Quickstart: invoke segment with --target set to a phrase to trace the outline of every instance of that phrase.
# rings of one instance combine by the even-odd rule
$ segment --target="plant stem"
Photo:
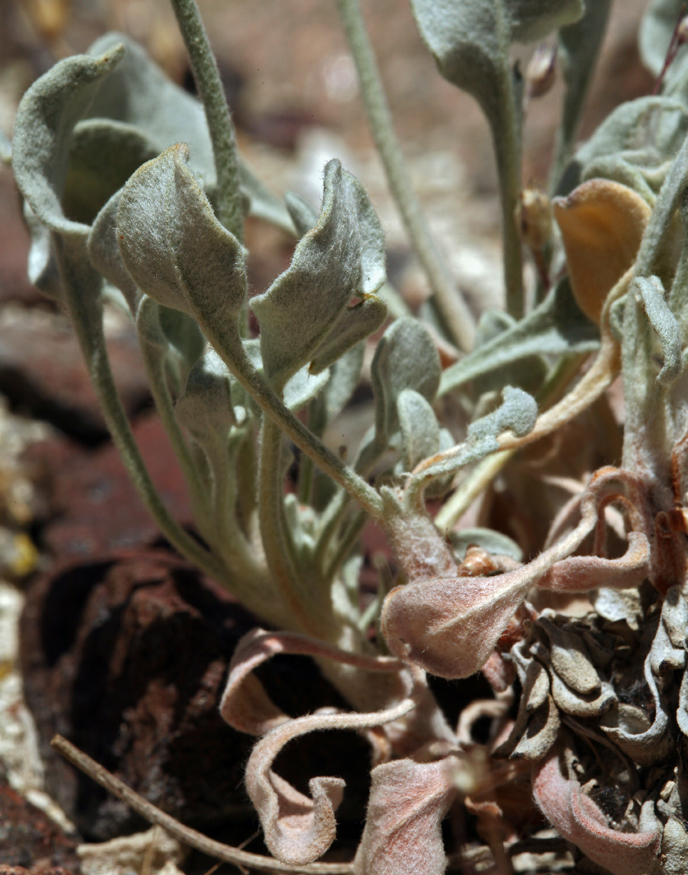
[[[500,451],[481,460],[459,486],[451,497],[442,507],[435,517],[434,522],[441,534],[447,535],[472,503],[499,473],[509,460],[518,450],[517,448]],[[586,353],[573,356],[564,356],[552,369],[538,394],[537,399],[541,408],[546,409],[558,401],[566,387],[579,372],[581,365],[587,357]]]
[[[507,57],[502,69],[501,84],[501,97],[497,125],[491,120],[492,135],[498,170],[502,212],[503,259],[506,295],[506,310],[516,321],[524,316],[524,299],[522,245],[517,225],[516,214],[521,187],[521,109],[517,104],[512,71]]]
[[[298,631],[322,638],[322,629],[318,629],[318,624],[314,625],[306,608],[307,597],[300,585],[291,535],[285,524],[283,506],[284,488],[281,463],[282,433],[278,425],[268,417],[264,417],[262,425],[259,478],[259,521],[265,556],[272,578],[290,617],[298,623]]]
[[[446,535],[451,531],[458,520],[472,503],[492,481],[502,469],[508,460],[515,454],[516,450],[507,450],[496,453],[481,460],[456,490],[451,497],[442,507],[434,519],[434,523],[441,534]]]
[[[164,357],[143,337],[139,335],[139,343],[149,384],[155,405],[183,474],[194,511],[194,518],[204,524],[208,522],[210,516],[207,496],[202,487],[202,479],[180,427],[174,414],[174,410],[164,376]],[[212,533],[199,525],[200,534],[207,540]]]
[[[325,473],[352,495],[370,515],[377,519],[382,517],[382,501],[377,491],[322,443],[288,408],[253,365],[246,353],[238,333],[232,326],[226,325],[219,329],[205,319],[197,309],[194,314],[206,337],[239,382],[253,398],[264,414],[274,421],[285,434]]]
[[[294,866],[269,857],[244,851],[213,840],[191,828],[184,825],[143,798],[87,755],[60,735],[55,735],[50,744],[69,762],[149,822],[161,827],[170,835],[182,843],[214,858],[231,864],[244,871],[243,867],[268,872],[293,873],[310,873],[314,875],[353,875],[353,863],[313,863],[302,866]]]
[[[224,585],[228,585],[227,569],[178,524],[169,513],[154,485],[142,458],[120,400],[111,370],[102,324],[102,309],[99,302],[101,278],[84,258],[84,254],[73,259],[70,249],[75,241],[67,241],[53,234],[57,258],[60,268],[65,305],[76,332],[80,347],[112,438],[130,477],[143,503],[167,539],[181,554]],[[84,289],[89,289],[88,295],[84,294]]]
[[[328,581],[332,580],[339,570],[341,566],[353,549],[367,521],[367,515],[363,512],[359,510],[349,524],[342,534],[334,552],[327,565],[324,575],[324,579]]]
[[[462,350],[469,351],[473,346],[475,323],[469,308],[459,292],[444,259],[432,238],[411,184],[394,128],[390,110],[358,0],[336,0],[353,58],[357,68],[369,123],[383,163],[389,185],[418,258],[426,274],[438,308],[452,337]]]
[[[239,173],[234,128],[217,65],[195,0],[171,0],[190,60],[198,91],[204,107],[212,144],[218,184],[218,218],[225,228],[236,236],[239,241],[243,240],[243,215],[239,182]]]

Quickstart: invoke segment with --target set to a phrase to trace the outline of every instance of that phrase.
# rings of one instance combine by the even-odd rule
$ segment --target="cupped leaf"
[[[508,63],[508,49],[511,41],[526,42],[536,41],[555,29],[576,21],[583,13],[583,0],[467,0],[460,2],[449,0],[412,0],[412,7],[422,36],[434,57],[443,76],[459,87],[475,95],[481,103],[494,101],[496,71]]]
[[[13,167],[18,186],[33,212],[42,223],[58,233],[79,233],[84,231],[84,223],[72,221],[65,215],[62,200],[69,171],[70,154],[76,124],[84,117],[102,85],[121,61],[124,51],[122,45],[115,45],[98,57],[79,55],[61,61],[29,88],[18,107],[13,139]]]
[[[312,374],[317,374],[335,362],[350,349],[380,328],[386,320],[388,313],[387,306],[383,300],[375,295],[365,295],[362,300],[345,309],[335,323],[327,339],[321,344],[312,360],[309,370]]]
[[[141,165],[157,156],[160,150],[139,130],[123,123],[100,119],[88,119],[78,123],[74,129],[68,170],[62,202],[66,216],[86,224],[91,224],[101,207],[120,189]]]
[[[126,53],[115,74],[91,105],[88,116],[93,119],[108,119],[138,130],[153,144],[157,154],[179,142],[187,143],[190,151],[189,164],[194,172],[201,174],[205,185],[211,188],[216,184],[212,148],[203,106],[200,102],[171,81],[150,58],[144,48],[126,35],[112,32],[101,37],[90,46],[89,54],[96,55],[110,50],[114,45],[121,44],[126,48]]]
[[[117,228],[117,213],[122,192],[120,190],[114,193],[100,210],[93,223],[88,239],[88,251],[91,262],[106,280],[121,291],[133,315],[135,315],[141,298],[141,294],[126,268],[120,252]]]
[[[609,560],[593,556],[570,556],[594,528],[597,516],[596,496],[606,481],[598,478],[584,495],[582,520],[571,533],[529,563],[516,570],[491,577],[466,577],[430,579],[395,588],[386,598],[381,619],[383,632],[392,652],[400,657],[414,662],[431,673],[450,678],[466,677],[480,669],[488,659],[512,616],[533,585],[560,592],[585,592],[602,584],[622,589],[639,585],[649,571],[649,544],[645,535],[631,531],[627,553],[618,559]]]
[[[94,55],[107,50],[114,44],[121,43],[126,47],[126,55],[115,77],[91,107],[89,114],[92,118],[110,119],[138,129],[155,147],[156,154],[179,142],[186,142],[190,148],[189,166],[199,177],[205,190],[212,195],[217,184],[211,142],[204,109],[200,102],[167,78],[163,71],[151,60],[144,48],[123,34],[109,33],[100,38],[90,47],[89,52]],[[294,231],[293,224],[283,202],[265,188],[240,157],[239,172],[242,194],[249,204],[248,214],[272,223],[290,233]]]
[[[218,221],[206,196],[186,164],[189,148],[182,144],[169,149],[156,159],[142,166],[124,187],[117,214],[117,227],[121,254],[127,270],[141,290],[162,305],[192,315],[203,325],[208,325],[215,334],[226,339],[228,348],[237,348],[240,343],[238,321],[246,293],[244,257],[240,243]]]
[[[602,179],[595,179],[581,184],[566,198],[555,198],[552,203],[555,218],[561,230],[566,253],[569,276],[574,295],[579,306],[590,320],[599,325],[602,310],[608,294],[635,259],[652,211],[649,205],[633,190],[617,183]]]
[[[576,153],[560,180],[556,192],[560,195],[566,195],[579,184],[587,174],[587,167],[601,159],[625,157],[642,171],[654,171],[678,152],[688,130],[688,117],[685,106],[677,99],[664,96],[648,96],[624,103],[613,111],[596,130],[592,136]]]
[[[317,223],[297,245],[291,265],[265,293],[252,299],[251,306],[259,321],[262,357],[266,375],[280,389],[289,377],[323,350],[323,355],[315,366],[316,371],[323,368],[380,324],[381,306],[363,304],[362,309],[353,308],[344,314],[353,296],[371,296],[385,280],[383,232],[376,215],[360,183],[334,159],[325,168],[323,206]]]

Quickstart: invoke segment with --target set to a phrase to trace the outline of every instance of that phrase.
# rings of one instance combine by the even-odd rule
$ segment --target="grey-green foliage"
[[[415,320],[409,318],[396,320],[387,330],[378,344],[372,364],[371,372],[376,404],[375,441],[383,450],[399,429],[398,399],[405,390],[411,390],[430,403],[434,400],[439,386],[440,376],[440,363],[436,347],[427,330]]]
[[[148,142],[155,155],[178,142],[185,142],[190,148],[189,166],[200,178],[212,201],[216,183],[212,147],[204,110],[199,102],[168,79],[160,68],[152,61],[143,48],[123,34],[109,33],[97,40],[88,51],[92,54],[99,54],[120,42],[126,49],[125,56],[114,74],[108,78],[101,92],[90,108],[88,117],[99,120],[102,127],[109,127],[114,143],[120,135],[121,146],[125,147],[127,130],[133,129]],[[249,213],[292,232],[293,227],[283,202],[269,191],[255,176],[240,158],[240,182]]]
[[[583,0],[515,0],[467,0],[461,3],[450,0],[411,0],[413,9],[421,34],[433,55],[443,76],[460,88],[474,95],[479,102],[491,122],[502,115],[495,102],[500,99],[504,66],[509,66],[509,48],[512,42],[530,42],[540,39],[553,30],[576,21],[583,13]]]
[[[683,367],[682,356],[682,341],[680,328],[676,318],[669,308],[665,299],[665,292],[661,281],[656,275],[649,278],[641,277],[636,279],[635,283],[640,293],[647,317],[658,337],[661,345],[662,359],[662,366],[657,378],[660,383],[667,385],[673,382],[679,377]]]
[[[422,460],[437,453],[440,446],[440,430],[432,407],[423,395],[412,389],[404,389],[397,398],[397,411],[401,436],[403,462],[406,470],[410,471]]]
[[[386,315],[385,304],[372,296],[385,280],[384,236],[378,219],[360,183],[333,160],[325,168],[323,205],[317,224],[303,236],[296,249],[290,268],[281,275],[264,294],[253,299],[250,304],[260,323],[262,356],[266,375],[278,388],[304,364],[312,362],[313,373],[321,371],[354,345],[381,325]],[[347,306],[356,294],[364,299],[355,306]]]
[[[44,77],[37,81],[26,94],[18,113],[13,136],[13,168],[18,185],[36,216],[45,226],[59,233],[83,233],[87,228],[83,222],[74,221],[65,212],[62,201],[70,168],[70,156],[74,135],[74,127],[87,111],[103,81],[123,58],[124,50],[120,44],[97,58],[78,56],[61,61]]]
[[[668,280],[673,285],[665,299],[663,282],[656,276],[667,241],[674,234],[677,224],[677,211],[685,203],[688,180],[688,140],[686,140],[671,164],[667,172],[641,243],[634,267],[635,278],[631,294],[626,295],[623,309],[622,365],[626,406],[624,437],[624,461],[630,467],[640,467],[659,485],[665,480],[667,462],[685,430],[687,411],[684,392],[680,392],[681,381],[677,380],[683,369],[683,358],[685,314],[685,288],[673,288],[685,282],[685,274],[680,270]],[[674,383],[680,390],[673,392]]]
[[[639,33],[639,45],[642,59],[649,71],[657,77],[662,71],[672,36],[683,7],[683,0],[653,0],[649,4],[646,12],[641,22]],[[668,72],[671,79],[672,73]]]
[[[609,177],[610,166],[617,173],[631,172],[640,182],[632,186],[642,195],[656,192],[661,185],[668,161],[676,155],[688,131],[688,114],[685,106],[675,98],[663,96],[649,96],[630,101],[619,106],[607,117],[590,138],[576,153],[558,184],[557,194],[567,194],[583,180],[597,176]],[[604,162],[608,172],[600,173]],[[628,178],[617,180],[628,184]]]
[[[574,301],[568,281],[564,280],[556,285],[543,302],[521,321],[511,325],[445,370],[442,375],[439,391],[440,395],[454,390],[466,382],[512,366],[535,355],[561,355],[576,352],[580,353],[594,350],[599,344],[597,329],[582,313]]]
[[[88,238],[89,257],[94,266],[111,285],[120,290],[128,304],[132,314],[136,314],[140,298],[140,292],[126,268],[120,252],[117,230],[117,216],[122,190],[118,189],[101,208],[94,220]]]
[[[559,29],[559,51],[564,82],[566,87],[561,118],[550,175],[550,189],[556,190],[558,181],[573,148],[579,120],[599,52],[605,33],[612,0],[594,0],[586,3],[584,15],[577,21]]]
[[[241,344],[238,325],[246,294],[246,280],[243,249],[237,240],[219,223],[206,196],[186,163],[188,147],[181,145],[171,147],[158,158],[142,166],[124,188],[117,214],[117,226],[121,252],[126,268],[140,289],[160,304],[193,315],[202,326],[212,325],[235,355],[240,355]]]
[[[190,371],[184,389],[175,406],[175,414],[195,441],[204,448],[212,464],[222,462],[222,452],[225,451],[231,428],[247,418],[244,408],[239,408],[235,411],[232,401],[232,378],[226,366],[215,351],[210,349],[201,357]]]
[[[0,163],[8,165],[11,164],[11,156],[12,152],[10,139],[4,131],[0,129]]]

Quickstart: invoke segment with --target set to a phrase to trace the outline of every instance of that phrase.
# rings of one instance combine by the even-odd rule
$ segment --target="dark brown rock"
[[[21,658],[27,702],[37,722],[49,790],[87,838],[100,841],[143,826],[125,807],[84,776],[76,774],[48,746],[53,733],[60,732],[150,800],[184,822],[208,831],[232,824],[243,838],[252,831],[246,821],[253,816],[242,786],[243,771],[253,740],[228,728],[217,712],[229,660],[238,639],[256,622],[219,587],[180,560],[160,551],[118,560],[114,557],[87,565],[72,565],[41,579],[30,588],[22,624]],[[318,774],[343,774],[349,786],[347,795],[351,811],[364,809],[369,756],[365,742],[352,734],[322,733],[315,743],[292,745],[278,764],[280,773],[306,791],[308,779]],[[296,715],[323,706],[344,704],[309,660],[289,657],[270,661],[260,675],[280,705]]]
[[[0,875],[17,875],[28,872],[44,875],[78,875],[81,871],[76,853],[77,838],[65,834],[55,822],[15,791],[4,781],[0,780]]]

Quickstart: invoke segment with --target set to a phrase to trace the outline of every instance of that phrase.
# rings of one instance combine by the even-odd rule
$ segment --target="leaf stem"
[[[151,479],[137,445],[117,391],[110,365],[102,324],[102,309],[99,298],[101,278],[85,259],[85,254],[71,258],[70,247],[78,243],[53,234],[53,239],[62,278],[64,301],[75,330],[90,377],[98,396],[109,431],[130,477],[144,505],[170,543],[186,558],[224,585],[229,585],[226,568],[194,539],[170,514]]]
[[[206,320],[201,312],[195,309],[195,315],[206,337],[239,382],[253,398],[264,414],[271,418],[290,439],[325,473],[357,500],[370,515],[377,519],[383,518],[382,501],[377,491],[322,443],[287,407],[254,366],[246,354],[238,332],[228,325],[223,326],[221,330]]]
[[[449,499],[442,507],[435,517],[434,522],[441,534],[446,535],[451,531],[456,523],[472,503],[499,473],[518,450],[518,447],[497,452],[479,461]],[[537,396],[538,403],[544,410],[558,401],[566,387],[579,372],[582,364],[587,358],[586,353],[573,356],[565,356],[554,366]]]
[[[497,103],[499,111],[497,118],[490,118],[490,123],[498,171],[502,212],[503,258],[506,295],[506,310],[516,320],[521,319],[525,313],[524,300],[522,246],[517,224],[516,215],[521,187],[521,107],[517,105],[517,95],[514,78],[507,51],[500,71],[501,98]]]
[[[188,52],[195,80],[205,111],[212,144],[218,184],[218,218],[225,228],[236,236],[239,241],[243,240],[243,215],[239,182],[239,173],[234,128],[215,57],[213,53],[195,0],[171,0],[172,5]]]
[[[209,518],[208,498],[201,486],[202,480],[187,443],[176,419],[168,389],[165,383],[164,370],[164,357],[143,337],[139,335],[139,343],[151,393],[161,420],[183,473],[194,511],[195,519],[205,524]],[[210,534],[205,525],[199,528],[204,539],[208,539]]]
[[[260,529],[267,563],[274,583],[291,618],[298,623],[299,631],[322,638],[322,629],[313,623],[306,608],[306,598],[299,583],[292,538],[284,519],[283,502],[284,490],[281,457],[283,435],[279,427],[270,417],[264,416],[262,424],[258,496]]]
[[[373,136],[381,157],[390,188],[418,258],[425,272],[440,312],[451,336],[463,351],[469,351],[473,345],[476,324],[465,301],[460,294],[444,258],[433,240],[412,187],[400,147],[395,133],[391,114],[373,51],[358,0],[336,0],[351,52],[358,71],[366,111]]]

